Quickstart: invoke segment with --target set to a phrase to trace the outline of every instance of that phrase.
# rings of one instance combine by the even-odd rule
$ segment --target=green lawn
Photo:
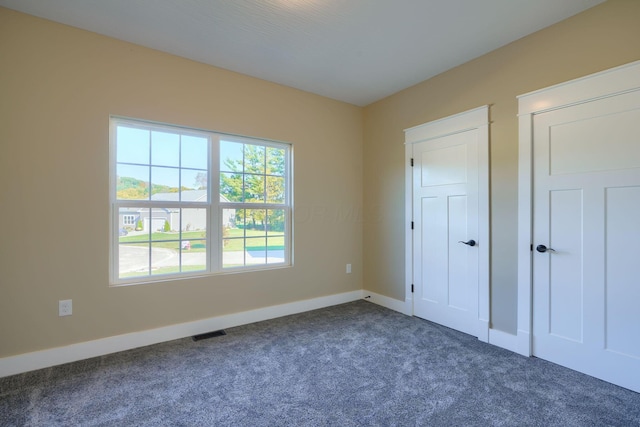
[[[243,245],[245,241],[241,238],[245,235],[245,230],[236,228],[225,230],[224,251],[240,251],[247,250],[251,251],[268,250],[282,250],[285,248],[283,232],[275,232],[271,231],[267,232],[255,230],[246,230],[246,249]],[[176,232],[155,232],[151,234],[152,247],[165,248],[175,250],[179,250],[180,246],[180,234]],[[201,239],[206,239],[206,232],[202,231],[194,232],[182,232],[182,241],[187,240],[191,242],[191,247],[190,252],[206,252],[206,241]],[[143,235],[122,236],[118,239],[120,243],[138,244],[148,242],[149,234],[141,234]]]
[[[160,240],[177,240],[180,238],[180,234],[176,232],[155,232],[151,234],[151,241]],[[144,242],[149,241],[148,234],[139,234],[141,235],[121,236],[119,239],[120,243],[133,243]],[[182,232],[182,240],[198,239],[202,239],[206,238],[206,232],[202,231],[198,231],[194,232]]]
[[[269,231],[267,232],[263,231],[247,229],[246,234],[247,237],[263,237],[266,235],[267,237],[276,236],[283,236],[285,232],[281,231]],[[245,230],[238,228],[233,228],[231,229],[227,229],[227,233],[224,237],[232,238],[235,237],[242,237]]]
[[[169,274],[176,273],[180,273],[180,269],[177,265],[172,267],[167,267],[156,269],[151,272],[151,275]],[[182,272],[200,271],[204,272],[207,267],[203,265],[201,266],[182,266]],[[130,272],[121,275],[120,278],[143,277],[148,276],[148,272]]]
[[[151,234],[151,239],[153,243],[153,247],[164,248],[176,250],[179,250],[180,246],[179,242],[180,234],[176,232],[155,232]],[[189,240],[191,243],[191,252],[206,252],[206,240],[196,240],[198,239],[206,239],[206,232],[202,231],[198,231],[194,232],[182,232],[182,240]],[[119,243],[139,243],[148,242],[149,236],[148,234],[141,234],[143,235],[123,236],[119,238]],[[174,240],[172,241],[158,242],[158,240]]]
[[[235,228],[226,230],[224,245],[224,251],[241,251],[246,250],[250,251],[269,250],[281,250],[285,249],[283,232],[268,231],[268,232],[256,230],[247,230]],[[245,232],[246,231],[246,248],[243,246],[244,242],[243,238]]]

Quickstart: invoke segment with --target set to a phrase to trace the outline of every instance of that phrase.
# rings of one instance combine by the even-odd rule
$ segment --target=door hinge
[[[414,223],[415,222],[411,221],[411,228],[413,231],[414,227]]]
[[[411,167],[415,166],[414,165],[414,159],[412,158],[411,157],[410,162]]]
[[[411,293],[414,293],[414,284],[412,284],[411,287]]]

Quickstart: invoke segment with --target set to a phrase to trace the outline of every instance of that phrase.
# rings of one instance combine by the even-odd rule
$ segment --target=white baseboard
[[[515,351],[520,354],[528,357],[532,355],[531,340],[531,336],[529,332],[524,330],[519,329],[517,337],[517,347]]]
[[[117,352],[223,329],[294,314],[354,301],[362,299],[363,295],[362,290],[354,291],[263,308],[158,328],[74,344],[66,346],[7,357],[0,359],[0,378],[21,373]]]
[[[412,310],[412,302],[410,299],[403,301],[395,299],[365,290],[362,292],[363,298],[367,301],[374,303],[409,316],[413,315]]]
[[[517,352],[518,342],[518,336],[511,334],[498,330],[494,329],[489,329],[489,343],[496,346],[509,350],[513,352]]]
[[[478,339],[483,342],[488,343],[490,342],[490,332],[489,321],[485,319],[479,319],[479,324]]]
[[[487,320],[479,319],[480,332],[478,338],[480,340],[514,352],[518,352],[518,336],[514,335],[498,330],[489,328],[489,323]],[[389,297],[365,290],[363,290],[362,295],[365,300],[399,312],[406,315],[413,316],[411,299],[404,301],[394,299]]]

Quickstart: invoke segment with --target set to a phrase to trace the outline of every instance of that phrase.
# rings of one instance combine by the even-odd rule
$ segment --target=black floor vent
[[[222,336],[226,335],[226,332],[223,330],[218,330],[220,331],[215,331],[202,334],[196,335],[192,337],[193,341],[198,341],[210,338]]]

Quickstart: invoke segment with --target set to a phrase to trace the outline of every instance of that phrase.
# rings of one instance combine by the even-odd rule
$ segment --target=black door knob
[[[469,246],[473,246],[472,247],[476,245],[476,244],[475,240],[472,239],[466,242],[462,241],[459,241],[459,243],[462,243]]]
[[[555,252],[555,250],[551,248],[547,248],[546,246],[541,244],[536,247],[536,250],[541,253],[546,253],[544,252],[550,251]]]

